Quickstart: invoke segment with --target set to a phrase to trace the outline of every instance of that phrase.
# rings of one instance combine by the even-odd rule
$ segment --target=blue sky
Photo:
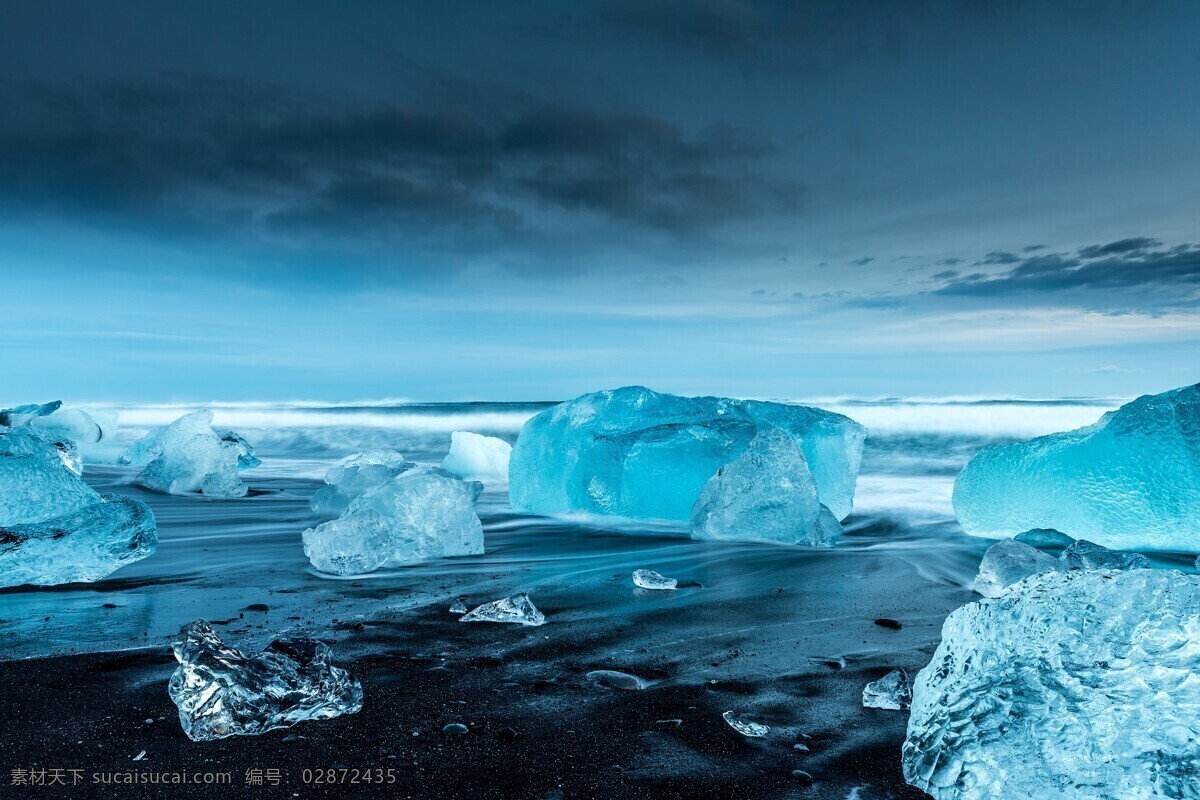
[[[936,395],[1133,395],[1200,381],[1200,12],[1193,3],[1088,2],[983,4],[946,0],[910,4],[609,1],[572,4],[464,4],[448,9],[392,4],[213,4],[191,11],[133,2],[118,15],[93,3],[22,4],[8,10],[0,63],[0,221],[1,334],[6,344],[0,400],[162,400],[411,397],[425,399],[550,399],[632,382],[674,391],[774,397]]]

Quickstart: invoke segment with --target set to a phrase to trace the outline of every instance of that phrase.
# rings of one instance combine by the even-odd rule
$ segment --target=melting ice
[[[521,593],[480,605],[460,619],[461,622],[487,622],[512,623],[530,626],[539,626],[545,623],[545,616],[534,605],[527,594]]]
[[[244,496],[249,489],[239,478],[239,470],[260,464],[246,440],[232,432],[219,435],[212,430],[212,411],[198,410],[185,415],[166,426],[156,428],[126,450],[121,457],[122,463],[144,467],[135,480],[146,488],[170,494],[202,493],[207,496],[228,498]]]
[[[178,708],[183,732],[194,741],[212,740],[237,735],[255,735],[308,720],[325,719],[361,710],[363,694],[360,682],[344,670],[331,665],[331,651],[320,641],[302,638],[277,638],[256,656],[250,657],[222,642],[207,621],[199,620],[184,626],[172,647],[179,665],[170,679],[169,694]]]

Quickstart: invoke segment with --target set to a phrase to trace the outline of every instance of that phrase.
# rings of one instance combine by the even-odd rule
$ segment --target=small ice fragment
[[[1111,550],[1095,543],[1082,539],[1073,543],[1063,551],[1059,558],[1066,569],[1100,569],[1115,570],[1148,569],[1150,565],[1149,560],[1142,554]]]
[[[646,681],[636,676],[624,672],[613,670],[596,670],[587,673],[586,677],[594,684],[610,688],[624,690],[642,690],[648,685]]]
[[[457,598],[452,603],[449,609],[449,613],[462,615],[467,613],[468,609],[463,599],[461,598]]]
[[[134,761],[141,761],[145,758],[147,754],[147,750],[142,750],[136,755],[131,759]]]
[[[736,731],[744,736],[751,738],[761,738],[766,736],[770,730],[769,726],[742,718],[737,716],[732,710],[723,713],[722,718]]]
[[[639,588],[651,590],[673,590],[677,588],[678,580],[673,578],[667,578],[655,571],[647,569],[638,569],[633,572],[632,577],[634,584]]]
[[[1057,559],[1029,545],[1013,539],[1006,539],[988,548],[984,555],[973,587],[976,592],[986,597],[998,597],[1011,585],[1032,575],[1043,572],[1060,570],[1064,568]]]
[[[461,618],[459,622],[487,622],[514,623],[529,626],[539,626],[545,623],[545,616],[534,606],[527,593],[520,593],[502,599],[482,604]]]
[[[461,735],[469,733],[469,728],[465,725],[461,723],[451,723],[444,726],[442,733],[449,735]]]
[[[257,735],[273,729],[284,728],[306,720],[329,718],[361,710],[363,694],[360,682],[344,670],[330,665],[331,650],[319,641],[300,638],[278,638],[256,656],[250,657],[222,642],[207,621],[198,620],[183,627],[172,648],[180,665],[170,678],[169,693],[178,708],[184,733],[194,741],[219,739],[235,735]]]
[[[441,464],[442,468],[467,480],[477,480],[488,484],[508,482],[509,463],[512,447],[509,443],[501,439],[468,432],[455,431],[451,435],[451,444],[449,452]]]
[[[1052,529],[1033,529],[1014,536],[1015,540],[1037,548],[1064,548],[1074,543],[1075,539],[1060,532]]]
[[[863,691],[862,703],[864,708],[874,708],[892,710],[903,710],[909,708],[912,698],[912,684],[909,676],[904,669],[900,668],[892,671],[878,680],[867,684]]]
[[[806,745],[802,743],[798,742],[793,745],[793,751],[806,753],[810,752],[810,748]]]

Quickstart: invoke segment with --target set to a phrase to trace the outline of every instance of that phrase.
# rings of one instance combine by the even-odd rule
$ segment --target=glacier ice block
[[[405,471],[354,499],[340,517],[303,532],[304,551],[316,569],[335,574],[361,574],[389,566],[398,566],[452,556],[478,555],[484,552],[483,528],[475,510],[475,502],[482,490],[482,483],[465,481],[437,467],[419,466]]]
[[[99,580],[124,565],[154,553],[157,543],[157,530],[151,510],[141,502],[115,495],[99,495],[81,479],[82,466],[73,442],[52,437],[38,428],[26,426],[17,428],[0,427],[0,587],[30,584],[46,585]]]
[[[42,521],[12,525],[0,525],[0,587],[24,585],[53,585],[100,580],[125,565],[155,553],[158,539],[156,524],[151,510],[142,502],[118,495],[99,495],[96,502],[69,513]]]
[[[467,480],[477,480],[486,483],[507,483],[512,446],[504,440],[469,432],[455,432],[451,433],[451,448],[441,464],[442,468]]]
[[[1060,555],[1060,559],[1065,569],[1108,569],[1117,570],[1150,568],[1150,562],[1144,555],[1137,553],[1123,552],[1110,549],[1086,540],[1078,540],[1066,548]]]
[[[1173,570],[1053,571],[1028,578],[998,598],[981,600],[956,609],[943,625],[941,642],[930,663],[916,677],[902,765],[906,780],[939,800],[976,800],[1005,797],[1116,800],[1157,797],[1197,798],[1200,728],[1200,577]]]
[[[842,532],[839,522],[819,500],[817,488],[801,447],[793,437],[779,428],[769,427],[760,431],[741,454],[731,462],[719,468],[714,476],[704,485],[692,511],[692,536],[697,539],[833,546]]]
[[[239,470],[260,463],[247,442],[237,434],[225,433],[224,438],[212,430],[212,411],[198,410],[185,415],[168,425],[151,430],[146,436],[126,449],[121,458],[122,463],[144,467],[135,480],[139,484],[153,490],[170,494],[200,493],[207,496],[227,498],[244,496],[249,489],[239,476]]]
[[[840,520],[850,513],[866,430],[845,416],[804,406],[710,397],[688,398],[654,392],[643,387],[628,387],[584,395],[548,409],[526,422],[513,450],[509,468],[509,495],[514,509],[541,514],[579,512],[632,518],[689,521],[701,490],[718,469],[736,459],[762,429],[780,428],[799,442],[821,502]]]
[[[258,735],[270,730],[289,727],[303,721],[329,718],[360,711],[364,694],[360,682],[344,670],[331,665],[331,650],[319,641],[302,638],[280,638],[272,642],[257,656],[248,656],[224,643],[205,620],[198,620],[183,627],[172,648],[179,665],[170,679],[168,691],[179,712],[180,721],[185,734],[194,741],[214,740],[237,735]]]
[[[976,592],[986,597],[998,597],[1011,585],[1032,575],[1066,568],[1059,560],[1024,543],[1013,539],[1005,539],[989,548],[984,554],[973,587]]]
[[[14,428],[0,427],[0,526],[39,522],[76,511],[99,501],[99,495],[82,480],[82,462],[75,444],[69,440],[56,438],[36,428],[25,426]]]
[[[1078,430],[1041,437],[1026,442],[985,447],[971,460],[956,479],[952,502],[959,522],[968,534],[993,538],[1011,537],[1031,529],[1050,529],[1111,548],[1200,552],[1200,416],[1200,384],[1150,396],[1143,396],[1103,416],[1097,423]]]
[[[309,501],[313,511],[323,516],[336,517],[345,511],[352,500],[416,466],[394,450],[372,450],[345,457],[327,470],[325,477],[326,486],[318,490]]]

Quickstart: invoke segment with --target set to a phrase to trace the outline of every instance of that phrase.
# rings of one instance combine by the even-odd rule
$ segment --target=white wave
[[[890,402],[878,404],[846,403],[819,404],[821,408],[848,416],[866,426],[870,434],[887,435],[927,433],[947,435],[977,436],[984,438],[1028,438],[1079,428],[1096,422],[1104,412],[1120,406],[1120,401],[1070,403],[1057,402],[920,403]]]

